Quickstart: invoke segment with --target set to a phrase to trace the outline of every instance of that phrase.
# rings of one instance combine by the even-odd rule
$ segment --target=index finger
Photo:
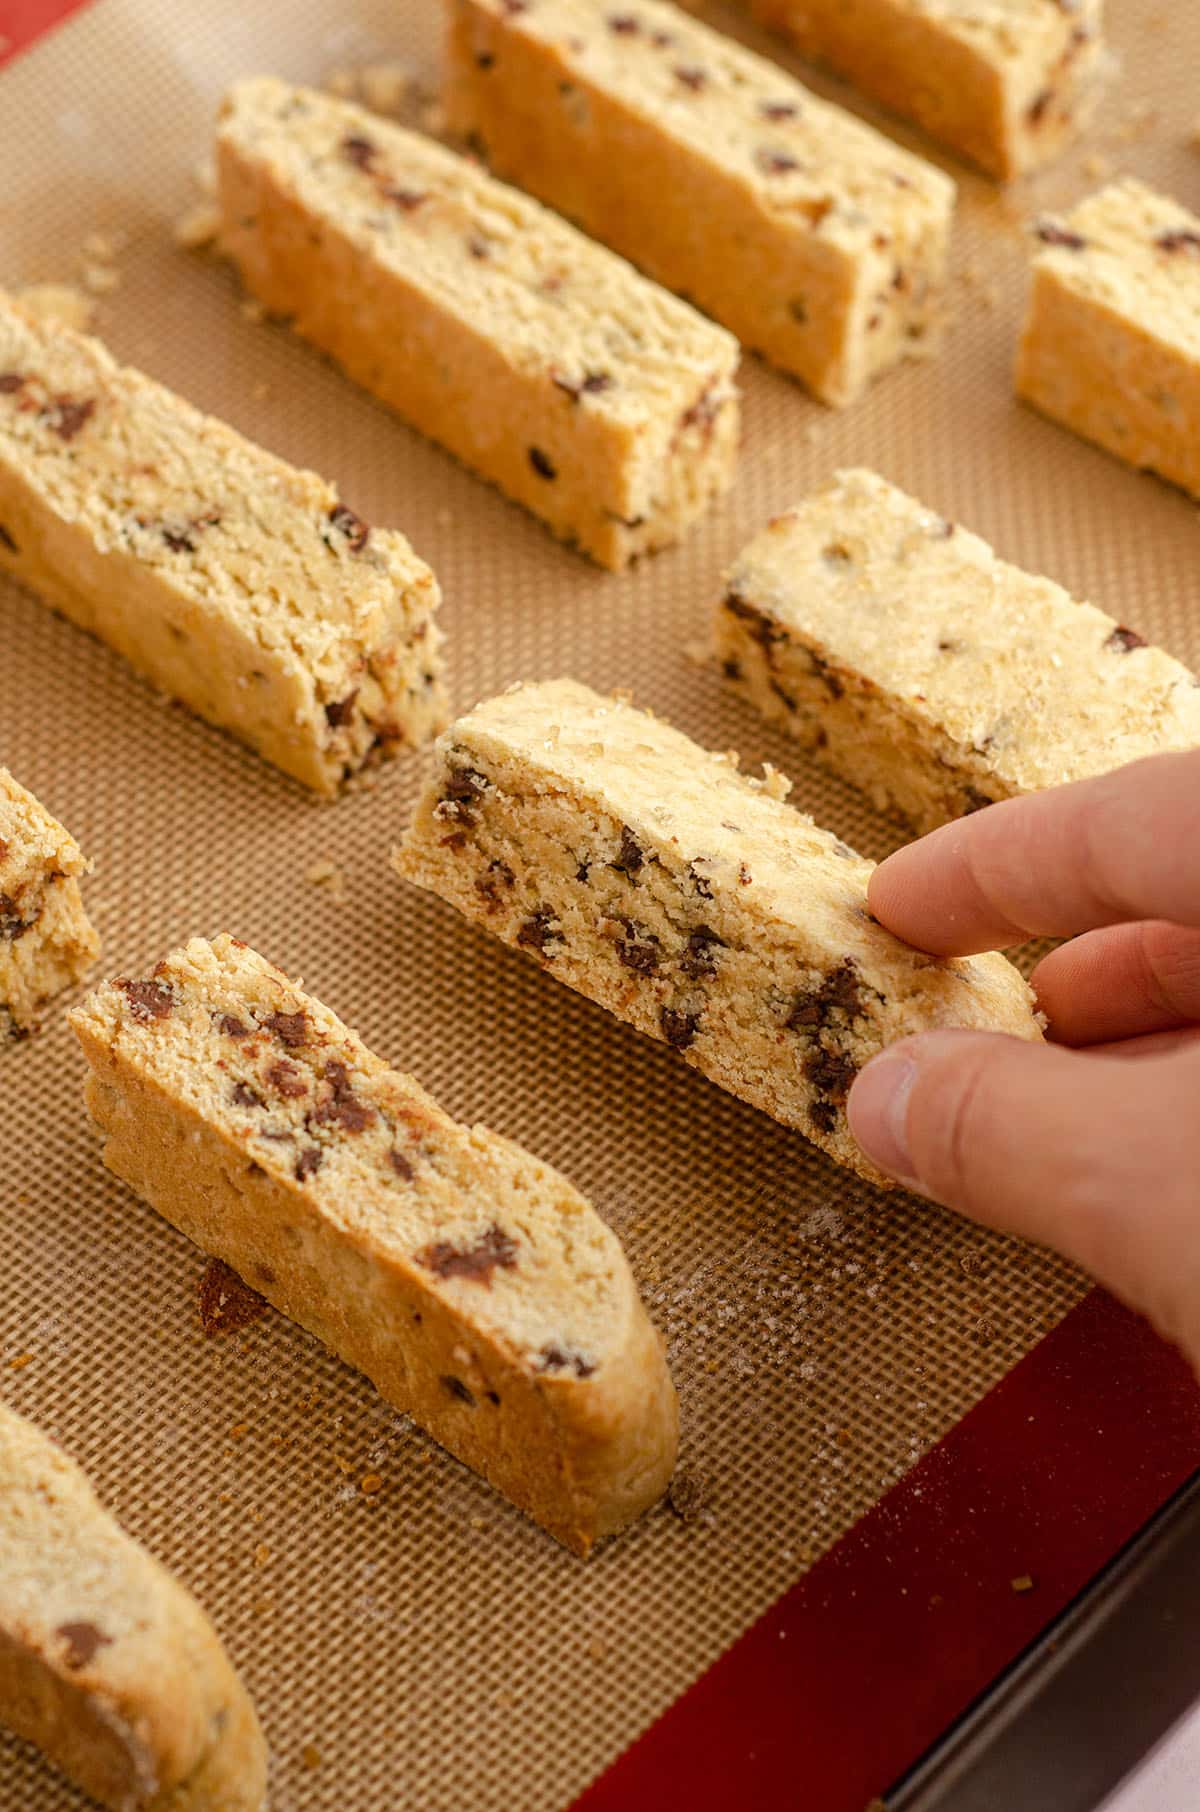
[[[1035,935],[1067,936],[1117,922],[1154,918],[1200,927],[1200,752],[1152,756],[1102,776],[999,804],[938,830],[887,858],[871,876],[868,905],[881,923],[908,942],[939,955],[961,955],[1008,947]]]

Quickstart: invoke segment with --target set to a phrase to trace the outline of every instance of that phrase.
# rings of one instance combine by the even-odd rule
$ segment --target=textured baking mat
[[[138,968],[187,935],[229,927],[304,980],[385,1055],[418,1073],[456,1115],[483,1118],[564,1168],[619,1230],[669,1347],[683,1407],[683,1487],[637,1528],[583,1565],[559,1549],[274,1313],[238,1334],[206,1338],[196,1308],[204,1259],[103,1172],[79,1107],[80,1063],[59,1012],[41,1037],[0,1059],[0,1390],[77,1454],[114,1511],[202,1596],[257,1698],[272,1748],[276,1812],[552,1812],[566,1804],[884,1493],[1078,1299],[1082,1283],[1054,1259],[978,1232],[916,1201],[876,1193],[391,875],[386,862],[422,773],[420,758],[395,763],[367,790],[325,807],[144,687],[115,658],[11,586],[0,584],[0,756],[70,827],[98,867],[89,891],[109,973]],[[311,82],[380,57],[404,58],[432,83],[438,46],[434,0],[275,0],[184,9],[155,0],[97,0],[0,74],[0,282],[73,278],[89,234],[114,235],[119,286],[99,297],[99,329],[118,352],[289,458],[335,477],[360,513],[405,528],[442,577],[456,706],[520,677],[572,673],[601,687],[624,685],[700,739],[791,771],[798,803],[875,856],[899,835],[690,664],[726,562],[751,532],[839,464],[864,461],[1193,661],[1200,661],[1196,509],[1015,406],[1008,375],[1024,280],[1023,218],[1126,168],[1198,202],[1200,159],[1189,147],[1200,5],[1116,8],[1127,73],[1086,145],[1033,187],[1006,196],[962,171],[952,321],[941,355],[890,377],[849,414],[826,414],[786,380],[746,360],[746,439],[737,491],[683,546],[620,578],[595,571],[279,330],[250,318],[226,269],[171,243],[227,80],[260,69]],[[82,1805],[20,1746],[0,1737],[0,1812],[60,1812]]]

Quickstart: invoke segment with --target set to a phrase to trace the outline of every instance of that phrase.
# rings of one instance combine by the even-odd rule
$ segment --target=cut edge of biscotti
[[[884,1045],[913,1031],[969,1025],[1040,1039],[1032,994],[1017,970],[1001,955],[940,960],[916,951],[876,923],[866,901],[872,864],[786,802],[790,782],[771,769],[762,780],[739,773],[736,757],[712,753],[620,694],[606,698],[572,679],[519,683],[451,724],[436,746],[434,769],[392,862],[401,877],[430,891],[560,980],[674,1051],[715,1083],[808,1138],[832,1158],[880,1187],[893,1186],[863,1155],[848,1127],[844,1106],[856,1073]]]
[[[69,833],[7,769],[0,765],[0,1049],[37,1031],[42,1010],[88,975],[99,954],[99,938],[87,914],[79,882],[92,868]]]
[[[120,366],[101,341],[54,320],[37,318],[0,291],[0,568],[74,623],[103,639],[154,685],[315,791],[330,796],[365,766],[433,737],[448,718],[436,614],[442,598],[436,577],[400,531],[375,527],[347,506],[333,484],[278,457],[132,367]]]
[[[105,1162],[175,1225],[373,1380],[382,1394],[571,1548],[582,1553],[650,1507],[666,1486],[674,1459],[678,1415],[661,1339],[650,1324],[618,1238],[559,1172],[487,1129],[455,1123],[413,1079],[389,1068],[323,1005],[238,940],[223,934],[212,942],[195,939],[160,962],[149,977],[106,982],[75,1011],[71,1021],[89,1061],[88,1108],[107,1139]]]
[[[252,294],[417,429],[540,519],[556,536],[614,571],[678,540],[732,484],[740,415],[736,338],[530,197],[490,176],[477,162],[351,103],[265,76],[235,82],[223,99],[216,136],[221,247]]]
[[[728,570],[713,620],[713,658],[729,685],[767,718],[785,727],[820,764],[865,792],[878,809],[896,812],[921,833],[1009,798],[1101,772],[1146,755],[1200,744],[1200,696],[1194,676],[1169,654],[1064,588],[1004,560],[979,537],[867,468],[843,469],[775,518],[742,549]],[[1005,703],[1006,655],[1026,668],[1019,698]],[[1026,707],[1035,694],[1044,700],[1040,719]],[[1064,676],[1078,674],[1068,693]]]
[[[267,1757],[255,1710],[204,1611],[187,1589],[122,1528],[98,1501],[83,1470],[40,1429],[0,1401],[0,1642],[6,1650],[5,1679],[16,1688],[15,1700],[0,1699],[0,1722],[40,1748],[50,1762],[101,1803],[123,1812],[135,1806],[162,1812],[266,1812]]]

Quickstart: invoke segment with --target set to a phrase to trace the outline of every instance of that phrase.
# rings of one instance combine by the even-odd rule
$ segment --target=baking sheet
[[[103,1172],[79,1104],[81,1064],[61,1018],[0,1060],[0,1391],[76,1453],[111,1507],[201,1595],[256,1697],[273,1753],[273,1806],[288,1812],[411,1805],[423,1812],[547,1812],[564,1806],[1077,1300],[1083,1283],[1057,1260],[976,1231],[913,1199],[880,1195],[392,875],[386,863],[423,772],[420,757],[395,762],[367,789],[325,806],[147,689],[103,648],[0,581],[0,758],[63,819],[98,865],[88,893],[110,973],[140,969],[189,934],[229,928],[306,982],[384,1055],[416,1073],[459,1117],[483,1118],[564,1169],[619,1231],[669,1347],[683,1412],[682,1489],[638,1527],[582,1564],[562,1551],[273,1312],[236,1334],[205,1335],[197,1308],[204,1258]],[[1196,506],[1016,407],[1008,377],[1026,270],[1021,221],[1125,169],[1200,203],[1200,157],[1189,146],[1200,4],[1113,8],[1126,72],[1086,142],[1049,175],[1007,195],[949,163],[962,186],[950,323],[940,355],[890,376],[849,413],[828,414],[787,380],[746,359],[745,447],[737,490],[684,545],[619,578],[594,570],[280,330],[248,317],[228,269],[172,244],[222,86],[256,70],[318,83],[335,69],[398,56],[435,80],[438,10],[431,0],[355,0],[338,10],[294,0],[185,9],[162,0],[98,0],[0,75],[0,282],[71,278],[88,234],[120,232],[119,287],[99,299],[99,331],[126,357],[288,458],[330,475],[367,519],[402,526],[441,576],[456,708],[519,677],[571,673],[599,687],[624,686],[702,741],[790,771],[797,802],[868,853],[883,855],[900,832],[814,768],[687,657],[705,630],[723,566],[752,532],[840,464],[863,462],[1200,665]],[[0,1812],[82,1806],[21,1746],[0,1736]],[[715,7],[708,15],[786,62],[784,49]],[[308,878],[333,863],[345,887]]]

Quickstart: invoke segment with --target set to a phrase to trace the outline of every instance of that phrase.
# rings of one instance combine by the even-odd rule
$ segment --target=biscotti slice
[[[4,767],[0,767],[0,1046],[35,1031],[41,1008],[87,974],[97,955],[100,944],[84,907],[79,880],[91,867],[70,835]]]
[[[1200,746],[1200,687],[1186,667],[1092,605],[1074,600],[1061,586],[1003,562],[983,540],[925,507],[871,471],[849,469],[772,522],[730,569],[715,625],[716,654],[726,677],[770,719],[783,724],[824,765],[865,790],[879,808],[898,811],[921,832],[1000,800],[1107,771],[1149,753]]]
[[[331,793],[366,761],[429,738],[447,718],[433,614],[440,600],[436,579],[400,533],[368,527],[316,474],[291,467],[134,370],[120,367],[99,342],[51,321],[37,321],[0,295],[0,565],[58,611],[107,642],[152,682],[319,793]]]
[[[1039,246],[1016,372],[1017,393],[1047,415],[1137,468],[1151,470],[1200,498],[1200,217],[1129,177],[1105,187],[1059,220],[1043,220],[1036,228]]]
[[[90,1064],[87,1106],[106,1139],[105,1164],[197,1244],[231,1264],[257,1291],[369,1377],[382,1394],[579,1554],[653,1504],[669,1480],[676,1446],[676,1402],[659,1338],[649,1322],[617,1237],[561,1175],[489,1129],[457,1125],[410,1077],[390,1069],[328,1010],[242,943],[223,935],[211,943],[196,939],[158,964],[151,978],[106,983],[71,1018]]]
[[[250,291],[338,361],[352,377],[603,565],[613,568],[676,539],[731,482],[738,436],[735,339],[551,213],[441,146],[350,105],[271,79],[238,83],[226,98],[217,137],[222,239]]]
[[[780,0],[740,0],[757,19],[787,36],[804,54],[829,65],[863,90],[994,176],[1007,179],[1033,171],[1054,159],[1088,123],[1116,64],[1103,40],[1103,0],[964,0]]]
[[[650,1036],[664,1040],[711,1080],[805,1134],[840,1162],[880,1182],[850,1134],[843,1111],[847,1092],[860,1066],[894,1038],[936,1026],[986,1027],[1038,1039],[1029,990],[1015,969],[1000,955],[941,962],[906,946],[872,919],[865,900],[872,865],[785,802],[789,783],[770,770],[764,782],[739,775],[734,758],[706,752],[666,723],[570,680],[518,686],[459,719],[437,744],[437,769],[396,860],[400,872],[540,962],[547,970]]]
[[[951,179],[846,113],[820,100],[781,70],[660,0],[615,7],[588,0],[536,0],[518,9],[502,0],[448,0],[447,106],[450,124],[478,144],[499,172],[547,201],[672,289],[681,292],[832,405],[847,404],[926,333],[939,302],[954,198]]]
[[[0,1403],[0,1723],[37,1745],[78,1786],[112,1812],[266,1812],[266,1752],[254,1709],[202,1608],[166,1569],[122,1530],[98,1502],[84,1473],[56,1444],[17,1414]]]

